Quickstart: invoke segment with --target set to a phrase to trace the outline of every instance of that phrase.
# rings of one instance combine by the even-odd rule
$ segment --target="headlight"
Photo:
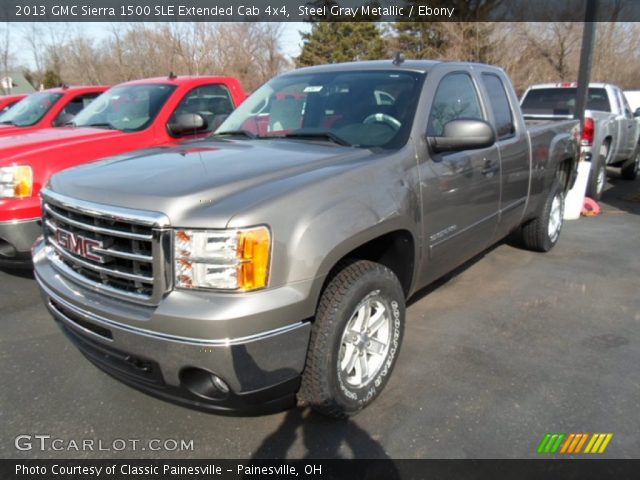
[[[16,166],[0,167],[0,198],[20,198],[31,197],[33,190],[33,175],[31,167],[22,165],[24,166]]]
[[[265,287],[268,279],[271,241],[269,229],[264,226],[246,229],[213,231],[199,230],[175,230],[174,235],[174,254],[176,287],[184,288],[204,288],[247,291]]]

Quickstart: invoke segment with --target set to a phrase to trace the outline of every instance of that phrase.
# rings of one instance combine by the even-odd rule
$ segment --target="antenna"
[[[171,80],[178,78],[177,77],[177,75],[172,71],[171,71],[168,78]]]
[[[405,60],[404,56],[401,52],[397,52],[394,57],[393,62],[394,65],[401,65],[404,61]]]

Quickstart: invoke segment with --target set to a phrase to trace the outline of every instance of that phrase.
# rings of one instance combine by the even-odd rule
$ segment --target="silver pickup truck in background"
[[[640,111],[633,112],[620,88],[614,85],[599,83],[589,83],[585,120],[581,143],[584,159],[591,162],[591,167],[586,196],[599,200],[606,184],[607,166],[619,167],[622,178],[632,180],[636,178],[640,167]],[[534,85],[528,88],[521,100],[521,108],[526,119],[565,119],[574,117],[576,101],[577,84],[568,82],[564,83]]]
[[[395,365],[405,329],[405,302],[411,295],[510,234],[516,234],[525,248],[545,252],[557,243],[562,226],[565,193],[574,180],[579,150],[579,123],[575,120],[525,123],[509,79],[501,69],[480,64],[398,60],[312,66],[276,77],[258,89],[208,139],[116,157],[59,173],[42,192],[44,236],[33,248],[35,274],[47,307],[63,331],[89,360],[119,379],[146,392],[196,408],[225,412],[257,413],[291,407],[298,398],[319,412],[339,418],[354,414],[372,402],[384,388]],[[203,121],[192,113],[179,121],[192,126]]]

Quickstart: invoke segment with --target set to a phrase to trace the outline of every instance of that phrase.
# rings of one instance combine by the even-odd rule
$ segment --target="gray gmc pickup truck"
[[[558,240],[562,225],[565,192],[573,181],[579,146],[579,124],[572,120],[525,125],[515,93],[503,71],[485,64],[391,60],[308,67],[274,78],[255,92],[208,139],[116,157],[58,173],[42,192],[44,237],[33,248],[35,271],[46,305],[64,332],[89,360],[115,377],[156,396],[199,409],[254,414],[294,406],[296,399],[329,416],[342,417],[354,414],[372,402],[382,391],[396,362],[405,329],[405,299],[509,234],[519,235],[525,248],[547,252]],[[193,113],[178,120],[196,130],[207,122]]]

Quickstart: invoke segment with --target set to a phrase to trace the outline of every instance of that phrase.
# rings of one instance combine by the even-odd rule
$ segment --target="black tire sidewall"
[[[342,304],[336,312],[336,317],[330,345],[330,356],[328,385],[333,397],[347,413],[351,413],[361,410],[375,399],[386,386],[398,356],[404,332],[405,309],[403,292],[398,282],[387,275],[381,276],[379,271],[370,271],[358,279],[344,298]],[[375,291],[390,306],[392,315],[391,342],[387,356],[382,367],[371,382],[363,388],[356,389],[344,383],[340,377],[338,357],[340,352],[342,336],[347,323],[360,303]]]

